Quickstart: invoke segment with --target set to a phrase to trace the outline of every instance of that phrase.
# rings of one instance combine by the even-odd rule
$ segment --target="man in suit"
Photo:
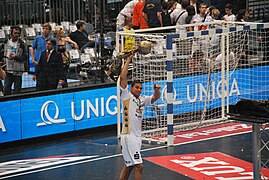
[[[44,90],[57,89],[58,83],[64,83],[63,79],[63,62],[62,58],[61,53],[55,50],[56,42],[54,39],[48,39],[46,43],[46,51],[42,52],[40,60],[37,66],[36,67],[35,74],[36,78],[40,83],[39,82],[37,86],[37,90]]]

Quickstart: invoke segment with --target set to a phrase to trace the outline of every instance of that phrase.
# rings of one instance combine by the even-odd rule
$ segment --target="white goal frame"
[[[220,50],[223,55],[221,63],[222,64],[220,74],[221,72],[221,81],[220,79],[221,89],[221,117],[214,119],[210,119],[205,122],[212,125],[215,124],[228,122],[226,114],[229,112],[229,108],[230,100],[225,91],[225,89],[229,89],[229,78],[230,74],[229,63],[229,34],[238,32],[243,31],[249,31],[259,29],[269,29],[269,23],[228,23],[224,21],[219,21],[216,23],[222,27],[205,30],[199,31],[185,32],[181,32],[181,29],[191,25],[185,25],[181,26],[171,27],[162,28],[162,30],[176,29],[177,33],[157,34],[153,35],[150,31],[155,31],[160,29],[158,28],[149,29],[143,30],[137,30],[133,32],[117,32],[116,37],[116,48],[119,53],[119,41],[123,42],[124,36],[145,37],[161,37],[165,39],[166,43],[164,49],[166,53],[166,58],[162,59],[166,62],[166,74],[163,76],[166,76],[166,101],[166,112],[167,110],[166,116],[167,126],[159,129],[155,129],[142,131],[142,133],[149,133],[155,131],[166,131],[168,137],[162,138],[168,146],[173,146],[174,142],[174,127],[175,129],[174,120],[174,107],[175,103],[173,91],[174,88],[173,83],[174,82],[173,73],[174,73],[173,64],[175,60],[175,55],[173,50],[174,44],[174,39],[196,38],[200,38],[206,36],[217,35],[221,37],[221,45]],[[120,137],[121,127],[121,107],[119,89],[119,79],[117,85],[117,91],[118,103],[117,105],[118,113],[117,117],[118,137]],[[201,123],[205,123],[201,121],[191,122],[188,124],[183,124],[178,126],[197,126],[197,128]],[[217,22],[212,23],[203,23],[209,26]],[[150,141],[154,141],[154,139],[148,138],[146,139]],[[193,24],[194,27],[200,24]]]

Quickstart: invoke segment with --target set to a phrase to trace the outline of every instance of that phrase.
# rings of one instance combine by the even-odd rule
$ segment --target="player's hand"
[[[130,60],[130,63],[133,58],[135,54],[134,50],[130,55],[126,57],[126,60]]]
[[[155,91],[160,89],[162,87],[158,84],[154,84],[154,89]]]

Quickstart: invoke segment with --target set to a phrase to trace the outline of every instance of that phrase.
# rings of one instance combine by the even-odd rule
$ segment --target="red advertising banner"
[[[202,128],[198,128],[196,129],[183,132],[178,132],[174,134],[174,144],[186,144],[206,140],[224,137],[241,134],[252,132],[252,128],[251,124],[233,123],[225,123],[227,124],[223,124],[212,126]],[[162,138],[166,139],[168,137],[152,137],[155,139],[162,139]]]
[[[253,164],[239,159],[219,152],[207,152],[209,153],[193,154],[176,155],[168,156],[164,156],[152,157],[144,158],[147,160],[171,170],[192,178],[196,180],[242,180],[253,179]],[[269,178],[269,169],[262,168],[262,173],[266,180]]]

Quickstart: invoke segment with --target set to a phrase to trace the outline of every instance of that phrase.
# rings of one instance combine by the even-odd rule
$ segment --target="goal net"
[[[147,55],[136,54],[132,62],[132,67],[130,71],[130,80],[139,80],[143,82],[143,95],[153,95],[153,85],[156,83],[161,85],[161,98],[152,106],[144,108],[144,116],[142,124],[143,138],[150,141],[167,142],[168,132],[172,128],[172,137],[176,136],[177,132],[191,130],[202,127],[206,127],[227,122],[226,114],[229,112],[229,104],[235,104],[240,98],[257,99],[268,99],[267,87],[269,79],[269,70],[267,66],[269,45],[268,24],[259,24],[253,23],[249,24],[237,23],[230,24],[219,20],[218,22],[206,23],[207,29],[202,31],[184,31],[186,25],[176,29],[161,28],[161,33],[155,32],[135,31],[135,33],[118,32],[117,37],[123,42],[125,36],[133,36],[137,46],[141,41],[150,41],[152,45],[151,53]],[[194,28],[198,26],[193,24]]]

